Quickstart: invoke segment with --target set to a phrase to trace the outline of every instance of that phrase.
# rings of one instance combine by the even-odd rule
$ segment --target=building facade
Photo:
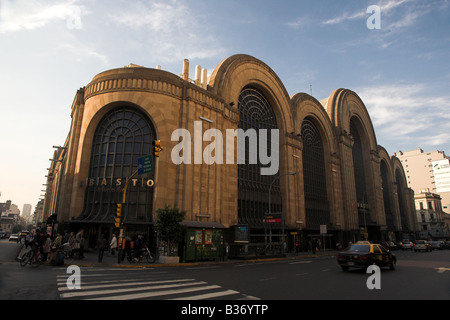
[[[400,151],[395,153],[395,156],[401,160],[407,179],[408,187],[414,190],[415,194],[428,193],[435,193],[440,195],[444,212],[450,214],[450,161],[449,157],[445,155],[445,152],[436,150],[427,152],[425,152],[420,148],[413,150],[404,152]]]
[[[441,202],[441,198],[438,194],[427,192],[424,192],[415,194],[415,198],[417,219],[419,226],[419,239],[432,240],[449,239],[449,226],[446,218],[447,214],[443,210]]]
[[[209,236],[208,230],[222,230],[220,244],[241,243],[246,251],[250,245],[286,240],[286,250],[305,249],[313,237],[323,238],[325,247],[362,239],[366,233],[372,242],[408,237],[415,232],[416,224],[413,192],[408,187],[404,170],[398,158],[389,156],[386,150],[378,145],[371,119],[363,102],[355,92],[345,89],[337,89],[326,99],[320,102],[308,94],[300,93],[290,96],[274,71],[262,61],[247,55],[236,55],[223,60],[207,80],[193,82],[185,69],[181,77],[159,69],[146,68],[133,65],[100,73],[88,84],[77,91],[71,110],[72,123],[65,144],[55,151],[48,177],[44,209],[45,219],[53,215],[62,229],[84,228],[86,236],[113,232],[115,205],[121,201],[125,182],[136,169],[139,158],[152,153],[152,141],[160,140],[164,150],[154,161],[152,173],[134,176],[127,189],[123,220],[126,231],[132,233],[144,233],[153,241],[154,211],[168,204],[186,211],[186,225]],[[197,234],[185,241],[197,241]],[[244,139],[239,141],[239,132],[244,133]]]

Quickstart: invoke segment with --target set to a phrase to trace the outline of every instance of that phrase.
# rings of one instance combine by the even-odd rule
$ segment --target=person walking
[[[107,247],[107,242],[103,233],[99,236],[97,243],[98,255],[98,262],[102,262],[104,251]]]
[[[84,259],[84,240],[83,231],[84,230],[80,229],[76,236],[76,242],[78,247],[79,245],[79,255],[81,259]]]
[[[118,245],[117,243],[117,239],[115,234],[113,234],[110,244],[111,254],[114,255],[115,255],[115,250],[116,250]]]
[[[70,253],[69,258],[72,259],[74,254],[74,252],[76,249],[76,241],[74,232],[71,232],[69,236],[68,242],[66,243],[69,243],[70,249],[71,250]]]
[[[63,239],[62,235],[58,232],[57,231],[57,235],[54,242],[54,246],[58,251],[61,248],[63,243],[62,244]]]
[[[123,250],[121,260],[123,261],[125,257],[126,254],[127,256],[127,257],[130,262],[132,261],[131,252],[131,240],[130,236],[126,236],[124,240],[123,238],[122,249]]]
[[[111,250],[111,254],[114,255],[116,254],[117,246],[117,240],[116,235],[114,232],[113,235],[111,239],[111,242],[109,243],[109,247]]]
[[[46,262],[48,258],[48,255],[50,251],[51,244],[51,240],[49,235],[46,235],[45,241],[43,242],[42,249],[43,262]]]

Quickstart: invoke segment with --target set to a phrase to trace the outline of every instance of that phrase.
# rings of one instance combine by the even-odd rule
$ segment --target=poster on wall
[[[210,230],[205,230],[205,239],[204,243],[207,245],[211,245],[212,243],[212,231]]]
[[[201,245],[203,243],[202,240],[202,230],[196,230],[195,233],[195,244],[197,245]]]

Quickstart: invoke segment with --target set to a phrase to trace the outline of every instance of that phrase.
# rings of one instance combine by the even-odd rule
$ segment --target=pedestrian
[[[61,248],[63,239],[62,235],[58,232],[54,242],[54,246],[56,250],[59,250]]]
[[[107,247],[107,242],[103,233],[99,236],[97,243],[98,255],[98,262],[102,262],[104,251]]]
[[[37,244],[38,249],[40,253],[43,253],[43,246],[46,240],[46,236],[45,238],[43,231],[39,230],[37,230],[36,235],[35,241]]]
[[[318,243],[316,239],[313,239],[312,242],[312,253],[315,254],[319,251],[318,247]]]
[[[73,258],[74,251],[77,250],[76,247],[76,241],[74,232],[70,232],[70,234],[67,242],[69,245],[71,251],[70,252],[69,258]]]
[[[48,254],[50,251],[51,244],[51,240],[49,235],[48,234],[45,238],[45,240],[42,246],[43,263],[44,262],[46,262],[48,258]]]
[[[123,261],[125,257],[126,254],[128,259],[131,263],[132,258],[131,255],[131,238],[128,236],[127,235],[125,239],[123,239],[122,247],[122,251],[123,249],[121,260]]]
[[[76,236],[76,241],[79,252],[79,255],[81,259],[84,259],[84,240],[83,231],[84,230],[80,229]]]
[[[115,255],[115,251],[117,248],[117,239],[115,234],[113,234],[110,244],[111,254],[114,255]]]
[[[142,235],[138,235],[136,238],[135,242],[134,240],[133,250],[135,254],[135,257],[139,259],[141,253],[141,249],[144,243],[143,237]]]
[[[66,243],[68,243],[69,242],[70,234],[67,229],[66,231],[65,229],[64,233],[63,244]]]
[[[31,232],[27,234],[25,240],[25,247],[27,250],[30,241],[32,238],[33,237]]]

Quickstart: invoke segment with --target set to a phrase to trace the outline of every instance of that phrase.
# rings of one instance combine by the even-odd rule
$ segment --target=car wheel
[[[341,266],[342,270],[347,272],[348,270],[349,272],[349,267],[347,266]]]
[[[390,270],[395,270],[396,268],[396,262],[395,261],[391,261],[390,266]]]

